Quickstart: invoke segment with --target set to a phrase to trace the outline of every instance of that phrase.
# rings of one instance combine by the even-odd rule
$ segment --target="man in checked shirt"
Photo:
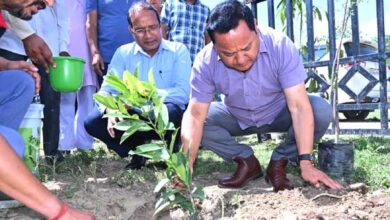
[[[210,13],[210,9],[206,5],[202,4],[200,0],[167,0],[164,5],[161,14],[162,30],[163,34],[163,38],[172,41],[180,42],[184,44],[188,49],[190,53],[192,62],[193,62],[197,54],[206,44],[210,42],[209,38],[206,31],[206,26]]]

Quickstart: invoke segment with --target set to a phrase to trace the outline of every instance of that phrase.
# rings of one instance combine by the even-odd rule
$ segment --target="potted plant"
[[[332,64],[331,81],[331,99],[333,116],[334,142],[328,141],[319,144],[318,151],[318,161],[320,169],[327,173],[331,177],[343,183],[349,183],[353,181],[354,148],[353,142],[340,141],[339,137],[340,133],[339,121],[337,105],[338,105],[338,76],[340,64],[339,61],[342,44],[348,21],[351,13],[349,5],[350,0],[345,0],[344,11],[344,16],[342,21],[340,41],[336,51],[335,57]]]

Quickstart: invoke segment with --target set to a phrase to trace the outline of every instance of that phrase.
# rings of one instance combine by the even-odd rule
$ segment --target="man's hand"
[[[94,69],[95,73],[101,76],[103,75],[103,72],[105,68],[104,61],[104,60],[100,54],[98,53],[97,53],[93,55],[92,60],[92,65]]]
[[[38,94],[40,90],[41,84],[40,82],[41,80],[40,76],[38,72],[38,68],[31,64],[24,61],[7,61],[5,66],[3,67],[7,70],[12,69],[19,69],[26,72],[28,74],[32,76],[35,82],[35,90],[36,94]]]
[[[300,161],[300,165],[302,178],[306,181],[311,183],[314,186],[318,188],[322,182],[323,183],[330,188],[336,190],[341,189],[344,187],[343,186],[339,184],[339,183],[332,179],[323,172],[315,168],[311,162],[312,161],[308,161],[302,160],[304,161]]]
[[[117,119],[119,118],[113,117],[108,117],[107,128],[107,130],[109,134],[112,138],[115,138],[115,134],[114,127],[119,120]]]
[[[96,218],[91,214],[85,211],[80,210],[72,208],[69,208],[67,212],[62,216],[61,220],[75,220],[79,219],[88,220],[95,220]]]
[[[107,126],[107,130],[109,134],[112,138],[115,138],[115,130],[114,128],[116,124],[120,121],[124,121],[123,120],[122,118],[112,117],[108,117],[107,120],[108,118]],[[113,110],[107,108],[105,111],[107,112],[105,113],[109,113],[113,111]]]
[[[45,69],[47,73],[49,69],[49,65],[55,66],[55,62],[52,57],[52,54],[48,46],[38,35],[34,34],[32,34],[23,40],[24,47],[27,55],[33,62],[42,65]]]

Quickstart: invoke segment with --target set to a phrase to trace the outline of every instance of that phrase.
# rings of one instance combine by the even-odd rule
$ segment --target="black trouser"
[[[97,79],[99,86],[99,88],[102,84],[104,78],[103,77],[107,74],[108,68],[109,63],[104,63],[104,66],[103,75],[101,76],[97,74]]]
[[[109,134],[107,130],[107,118],[102,118],[103,114],[99,112],[97,108],[93,108],[95,109],[90,113],[86,119],[84,124],[87,132],[92,136],[100,140],[106,144],[108,148],[114,150],[119,156],[124,157],[128,156],[128,152],[135,149],[136,147],[145,143],[149,140],[159,140],[158,135],[154,132],[137,132],[131,136],[124,142],[120,145],[120,140],[123,133],[115,129],[115,138],[112,138]],[[172,103],[165,103],[168,109],[169,115],[169,119],[176,127],[180,126],[184,111],[176,105]],[[167,132],[165,139],[166,139],[168,144],[170,143],[172,132]],[[176,137],[175,144],[176,148],[175,151],[177,151],[180,134],[180,131]],[[129,111],[130,113],[135,113]]]
[[[6,29],[2,27],[0,29],[0,39],[1,37],[4,33],[5,33]]]
[[[34,64],[38,69],[39,74],[41,77],[41,89],[39,94],[41,99],[42,104],[44,104],[44,109],[43,130],[42,128],[43,136],[43,142],[44,152],[46,156],[54,156],[58,155],[59,131],[60,98],[60,93],[53,90],[50,84],[49,79],[49,75],[41,65]],[[6,50],[0,49],[0,56],[13,61],[27,60],[28,57],[23,55],[17,54]]]

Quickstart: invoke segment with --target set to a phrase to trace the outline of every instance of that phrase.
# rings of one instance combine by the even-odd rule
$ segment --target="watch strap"
[[[313,157],[312,154],[300,154],[302,155],[298,155],[298,162],[304,160],[306,160],[313,161]]]

